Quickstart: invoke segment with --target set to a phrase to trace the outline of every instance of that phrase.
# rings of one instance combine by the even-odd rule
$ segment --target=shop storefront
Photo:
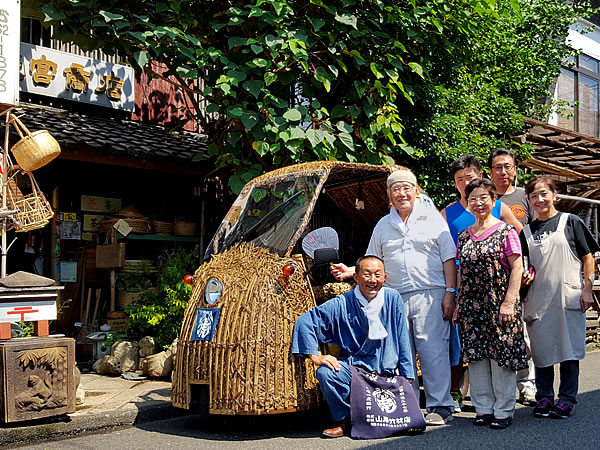
[[[172,92],[164,92],[162,105],[154,89],[149,96],[147,85],[135,86],[140,81],[131,67],[114,63],[115,58],[98,59],[20,41],[18,46],[3,45],[2,61],[12,61],[19,71],[5,71],[0,86],[13,86],[12,92],[0,92],[3,110],[18,105],[11,111],[29,131],[48,130],[60,145],[61,154],[49,164],[28,174],[18,173],[14,178],[18,190],[26,196],[37,184],[41,195],[48,199],[54,213],[48,225],[24,232],[10,231],[5,234],[8,250],[5,268],[8,274],[21,270],[52,278],[64,286],[59,299],[60,314],[53,327],[56,331],[69,332],[76,325],[98,325],[105,320],[107,312],[124,309],[133,300],[121,299],[115,279],[120,274],[137,270],[137,265],[151,266],[148,275],[152,283],[159,261],[180,249],[199,257],[224,213],[224,187],[219,177],[209,175],[214,168],[207,162],[206,136],[180,129],[175,132],[167,127],[130,119],[143,116],[143,110],[171,109]],[[96,266],[98,248],[113,244],[123,249],[123,259],[114,270]],[[14,39],[20,39],[18,10],[10,12],[17,20],[8,25]],[[21,137],[11,125],[7,147],[12,147]],[[14,162],[9,151],[8,165]],[[0,22],[5,17],[0,10]]]

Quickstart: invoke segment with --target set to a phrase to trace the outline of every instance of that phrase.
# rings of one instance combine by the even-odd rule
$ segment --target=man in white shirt
[[[413,360],[418,352],[422,374],[427,408],[426,424],[431,425],[441,425],[453,420],[454,402],[450,394],[450,375],[449,344],[450,322],[455,305],[456,272],[456,249],[445,220],[428,199],[417,199],[424,194],[418,194],[416,176],[409,169],[392,172],[387,181],[387,193],[392,205],[390,213],[382,218],[374,229],[366,254],[378,256],[384,260],[387,273],[386,286],[395,289],[402,295],[406,308],[410,334]],[[340,279],[353,275],[353,269],[338,263],[332,269],[333,275]],[[413,386],[419,399],[418,379],[414,379]]]

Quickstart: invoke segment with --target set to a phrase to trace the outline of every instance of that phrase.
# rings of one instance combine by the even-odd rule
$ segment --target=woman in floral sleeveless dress
[[[459,234],[457,254],[460,261],[457,319],[459,323],[464,362],[468,363],[471,387],[471,398],[477,414],[474,424],[479,426],[488,425],[496,429],[507,428],[512,421],[516,400],[516,371],[527,367],[527,362],[520,305],[518,295],[522,271],[521,248],[516,230],[511,226],[493,217],[491,213],[496,197],[494,184],[488,179],[478,179],[468,185],[466,191],[469,207],[476,219],[476,223]]]

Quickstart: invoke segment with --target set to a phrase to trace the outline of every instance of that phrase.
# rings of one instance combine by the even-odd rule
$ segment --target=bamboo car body
[[[173,381],[172,402],[177,407],[189,409],[193,385],[209,385],[208,406],[210,414],[249,415],[292,412],[317,407],[319,402],[319,392],[311,361],[291,355],[292,332],[296,318],[316,305],[315,292],[322,292],[316,277],[306,277],[306,263],[299,247],[299,240],[307,231],[324,226],[332,226],[339,233],[341,260],[351,261],[364,254],[372,230],[379,219],[389,211],[385,179],[397,166],[379,166],[364,164],[324,161],[294,165],[265,174],[249,182],[243,189],[224,219],[207,250],[205,261],[194,274],[193,289],[179,337]],[[282,275],[285,265],[295,268],[291,276]]]

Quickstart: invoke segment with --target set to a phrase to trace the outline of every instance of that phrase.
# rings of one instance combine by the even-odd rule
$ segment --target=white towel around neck
[[[390,212],[390,219],[391,225],[399,230],[404,234],[406,233],[407,226],[400,216],[395,207],[392,206]]]
[[[388,336],[388,334],[379,317],[379,313],[384,303],[385,296],[383,287],[370,302],[362,295],[358,286],[354,287],[354,293],[360,304],[368,320],[368,337],[372,340],[382,339]]]

